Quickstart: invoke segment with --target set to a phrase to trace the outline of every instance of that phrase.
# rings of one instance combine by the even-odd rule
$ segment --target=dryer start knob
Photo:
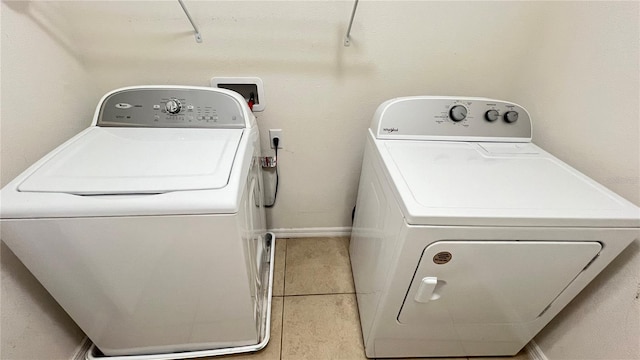
[[[165,109],[168,113],[172,114],[176,114],[180,112],[182,108],[182,105],[179,100],[174,98],[167,101],[165,105]]]
[[[508,123],[513,123],[517,121],[518,119],[518,112],[514,111],[507,111],[504,115],[504,120]]]

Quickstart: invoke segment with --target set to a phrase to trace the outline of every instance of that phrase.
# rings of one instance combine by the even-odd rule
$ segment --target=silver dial
[[[508,123],[513,123],[517,121],[519,116],[518,112],[514,111],[507,111],[504,115],[504,120]]]
[[[165,109],[168,113],[172,114],[176,114],[180,112],[182,108],[182,105],[179,100],[174,98],[167,101],[165,105]]]
[[[491,109],[493,110],[488,110],[485,114],[485,118],[486,120],[491,122],[496,121],[499,117],[499,113],[497,110]]]
[[[460,105],[456,105],[451,108],[449,112],[449,116],[453,121],[457,122],[461,121],[465,119],[467,115],[467,110],[464,106]]]

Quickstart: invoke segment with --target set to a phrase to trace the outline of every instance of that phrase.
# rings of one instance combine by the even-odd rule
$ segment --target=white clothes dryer
[[[350,254],[366,354],[370,358],[399,357],[498,356],[516,354],[640,233],[640,209],[531,143],[531,121],[526,109],[513,103],[482,98],[430,97],[408,97],[387,101],[378,108],[368,132],[350,248]]]
[[[2,239],[96,345],[88,358],[164,359],[185,358],[258,350],[266,345],[269,335],[274,239],[266,230],[263,202],[259,134],[255,119],[241,95],[224,89],[180,86],[141,86],[118,89],[105,95],[97,106],[92,125],[41,159],[1,190]]]

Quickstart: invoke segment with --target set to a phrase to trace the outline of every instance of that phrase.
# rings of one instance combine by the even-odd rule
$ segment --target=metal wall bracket
[[[185,13],[187,17],[194,29],[195,35],[195,39],[197,43],[202,43],[202,37],[196,25],[182,0],[178,0],[179,3]]]
[[[349,47],[351,43],[350,34],[352,27],[357,8],[359,0],[355,0],[354,6],[352,12],[348,28],[344,40],[344,45],[345,47]]]

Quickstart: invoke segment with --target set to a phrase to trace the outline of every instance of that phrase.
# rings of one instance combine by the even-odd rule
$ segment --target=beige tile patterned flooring
[[[254,353],[212,358],[218,360],[222,359],[239,360],[355,360],[366,359],[363,347],[356,300],[348,252],[349,239],[344,237],[326,238],[278,239],[276,243],[272,308],[271,339],[266,348],[258,352]],[[530,360],[526,353],[522,352],[514,357],[482,357],[477,360]],[[446,358],[450,360],[458,360],[466,358]]]

